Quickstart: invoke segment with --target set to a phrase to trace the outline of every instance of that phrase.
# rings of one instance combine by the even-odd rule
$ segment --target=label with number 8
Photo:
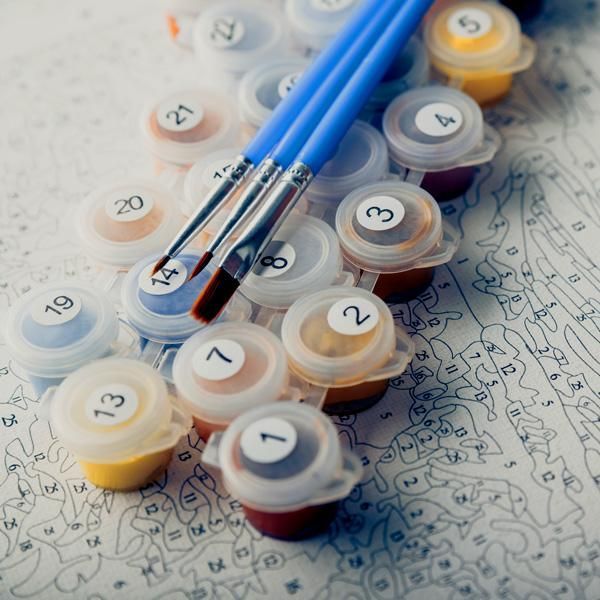
[[[268,245],[254,269],[254,273],[259,276],[267,278],[273,278],[281,276],[289,270],[294,264],[296,257],[296,253],[294,247],[290,244],[281,240],[272,240]]]
[[[488,33],[492,27],[492,20],[491,16],[487,11],[477,8],[467,7],[469,8],[460,9],[452,13],[449,17],[447,23],[448,30],[454,35],[460,37],[473,39],[481,37]]]
[[[154,295],[166,295],[172,293],[181,287],[187,281],[187,268],[180,260],[170,260],[165,266],[152,276],[153,264],[148,265],[140,274],[138,278],[138,284],[140,289],[149,294]]]
[[[66,323],[70,321],[78,315],[81,310],[82,306],[81,298],[77,295],[72,293],[65,293],[63,294],[59,291],[52,291],[41,295],[37,299],[36,304],[32,307],[31,316],[36,323],[46,326],[58,325]]]
[[[401,201],[391,196],[374,196],[365,200],[359,204],[356,210],[356,216],[358,223],[367,229],[374,231],[386,231],[395,227],[401,222],[405,214],[405,208]]]
[[[180,93],[180,94],[172,96],[162,102],[157,109],[157,120],[160,127],[165,130],[178,133],[188,131],[200,124],[204,117],[204,110],[196,94],[190,93]]]
[[[88,419],[95,424],[107,426],[118,425],[130,419],[135,413],[139,405],[139,401],[137,393],[130,385],[114,383],[116,384],[109,384],[96,388],[87,398],[85,404],[85,413]]]
[[[434,137],[443,137],[451,135],[457,132],[463,124],[463,114],[458,108],[450,104],[443,102],[435,102],[423,106],[417,113],[415,117],[415,124],[420,131],[425,134]]]
[[[212,381],[221,381],[229,378],[237,374],[241,369],[245,362],[245,352],[243,347],[236,341],[222,338],[209,341],[198,348],[193,355],[192,360],[192,365],[194,372],[200,377]]]
[[[145,217],[152,210],[153,204],[153,199],[146,195],[142,195],[132,191],[122,193],[117,197],[111,197],[106,199],[105,206],[105,211],[109,218],[118,222],[131,222],[139,220]]]
[[[330,308],[327,315],[327,320],[330,327],[335,331],[343,335],[362,335],[372,330],[377,324],[379,320],[379,312],[377,308],[370,300],[360,297],[350,297],[335,302]]]
[[[255,462],[263,464],[270,464],[279,462],[288,457],[296,447],[298,435],[294,426],[286,420],[275,417],[266,417],[255,422],[248,426],[243,432],[240,439],[241,452],[249,459]]]

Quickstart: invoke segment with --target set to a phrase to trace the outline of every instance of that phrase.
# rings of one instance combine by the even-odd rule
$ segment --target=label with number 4
[[[80,297],[72,293],[61,293],[57,291],[53,291],[40,295],[31,311],[31,316],[35,322],[41,325],[48,326],[64,324],[76,317],[81,310],[82,304]]]
[[[405,208],[401,201],[396,198],[389,196],[374,196],[365,200],[359,204],[356,210],[356,216],[358,223],[367,229],[374,231],[386,231],[395,227],[400,224],[405,214]]]
[[[153,199],[146,195],[143,196],[133,191],[129,193],[125,192],[116,197],[107,198],[105,205],[105,211],[109,218],[118,222],[131,222],[139,220],[145,217],[152,210],[153,204]]]
[[[362,335],[372,330],[377,324],[379,320],[379,312],[377,308],[370,300],[360,297],[350,297],[335,302],[330,308],[327,315],[327,320],[330,327],[335,331],[343,335]]]
[[[200,124],[204,117],[204,110],[196,94],[192,93],[182,93],[170,97],[161,103],[157,110],[157,120],[160,127],[165,130],[175,132],[183,132],[188,131]]]
[[[469,8],[460,9],[454,12],[449,16],[447,24],[449,31],[454,35],[460,37],[473,39],[484,36],[492,29],[492,19],[490,14],[486,11],[481,9],[469,7]]]
[[[254,273],[259,276],[269,278],[279,277],[289,270],[294,264],[296,257],[296,253],[294,247],[290,244],[281,240],[272,240],[268,245],[254,269]]]
[[[148,265],[140,274],[138,278],[138,284],[140,289],[149,294],[154,295],[166,295],[172,293],[178,289],[186,282],[188,273],[185,265],[180,260],[170,260],[165,266],[152,276],[153,264]]]
[[[192,359],[192,365],[194,372],[200,377],[212,381],[221,381],[229,378],[237,374],[241,369],[245,362],[245,352],[242,346],[238,342],[228,339],[216,339],[208,342],[199,347],[195,352]]]
[[[425,105],[418,111],[415,117],[415,124],[420,131],[425,134],[434,137],[442,137],[451,135],[457,132],[463,124],[463,114],[458,108],[450,104],[443,102],[437,102]]]
[[[108,384],[97,388],[90,394],[86,400],[85,407],[85,413],[88,419],[94,423],[99,425],[110,426],[120,424],[130,419],[135,413],[138,407],[139,403],[138,395],[132,387],[125,384]]]
[[[275,417],[268,417],[259,420],[248,426],[243,432],[240,439],[241,452],[249,459],[255,462],[263,464],[270,464],[279,462],[288,457],[296,447],[298,435],[295,427],[286,420]]]

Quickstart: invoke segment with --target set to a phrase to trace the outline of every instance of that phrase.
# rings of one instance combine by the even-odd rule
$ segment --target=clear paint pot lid
[[[168,263],[152,277],[150,272],[160,255],[146,257],[133,266],[124,278],[121,290],[121,301],[128,321],[143,338],[162,343],[181,343],[204,326],[189,313],[197,297],[212,275],[215,268],[211,265],[191,281],[187,282],[188,276],[204,252],[197,250],[186,250]],[[242,319],[248,317],[250,312],[249,303],[236,294],[225,310],[221,318]]]
[[[281,338],[287,352],[290,366],[298,375],[313,384],[325,387],[345,387],[367,381],[374,381],[386,379],[403,371],[407,365],[414,348],[410,339],[401,329],[395,328],[393,318],[389,308],[381,299],[364,289],[335,286],[304,296],[295,302],[287,312],[282,323]]]
[[[239,123],[235,106],[225,94],[211,88],[196,88],[172,92],[150,102],[142,112],[140,124],[144,139],[150,151],[160,159],[166,162],[178,165],[189,165],[211,151],[234,144],[238,135]]]
[[[385,140],[379,131],[364,121],[355,121],[340,143],[334,157],[324,165],[319,174],[309,186],[307,194],[313,202],[329,204],[338,202],[353,190],[367,183],[381,179],[386,175],[389,169],[388,151]]]
[[[286,59],[273,59],[265,62],[246,73],[240,82],[238,93],[238,103],[241,120],[257,128],[261,127],[268,119],[275,108],[291,89],[308,65],[308,61],[304,59],[291,57]]]
[[[360,477],[361,469],[356,459],[352,469],[346,466],[336,429],[330,420],[320,411],[304,404],[292,402],[278,402],[251,409],[235,419],[222,434],[212,435],[202,459],[221,468],[225,485],[229,492],[243,504],[270,512],[280,512],[333,501],[346,496]]]
[[[177,210],[175,197],[165,188],[155,182],[139,179],[112,182],[97,189],[85,198],[76,213],[75,226],[79,242],[85,253],[96,261],[117,267],[127,267],[133,265],[143,257],[161,250],[171,241],[181,224],[181,216]]]
[[[350,262],[365,270],[383,273],[395,273],[431,265],[431,255],[438,255],[443,235],[441,211],[437,202],[428,192],[412,184],[394,180],[378,182],[359,188],[344,199],[336,213],[336,229],[344,253]]]
[[[282,15],[279,9],[273,6],[266,9],[263,3],[253,0],[246,0],[242,3],[235,0],[226,0],[215,3],[200,14],[194,27],[193,33],[194,51],[199,61],[211,71],[223,71],[236,75],[241,75],[260,63],[266,58],[278,55],[285,48],[285,32]]]
[[[338,238],[333,228],[323,221],[309,215],[292,215],[287,218],[263,253],[255,268],[245,279],[239,290],[248,298],[259,305],[279,309],[287,309],[300,297],[308,293],[333,284],[341,273],[343,260]]]
[[[287,19],[297,39],[304,45],[314,50],[322,50],[342,27],[356,7],[360,4],[360,0],[301,0],[287,0],[285,7]]]
[[[279,339],[267,329],[252,323],[218,323],[197,333],[186,341],[177,353],[173,367],[173,377],[179,396],[184,404],[194,416],[216,423],[228,423],[244,411],[259,405],[276,401],[287,391],[289,380],[289,372],[284,348]]]
[[[168,395],[166,384],[154,369],[142,362],[121,358],[109,358],[92,362],[68,376],[54,392],[50,399],[50,419],[54,431],[66,448],[78,458],[93,462],[106,463],[142,455],[158,450],[163,437],[177,433],[176,440],[183,431],[170,431],[173,408]]]
[[[523,41],[529,46],[529,41],[522,36],[520,24],[513,12],[503,6],[489,2],[462,2],[452,4],[436,13],[431,19],[426,22],[424,39],[434,65],[438,67],[462,71],[492,70],[509,73],[527,67],[521,65]]]
[[[11,308],[8,314],[5,335],[5,340],[11,356],[30,374],[41,377],[63,377],[90,361],[106,354],[118,337],[119,325],[115,307],[105,293],[84,282],[61,282],[41,286],[22,296]]]
[[[407,168],[431,172],[486,162],[495,154],[500,142],[498,136],[489,128],[484,126],[482,111],[474,100],[459,90],[435,85],[410,90],[398,96],[386,109],[383,119],[383,130],[389,149],[391,161]]]

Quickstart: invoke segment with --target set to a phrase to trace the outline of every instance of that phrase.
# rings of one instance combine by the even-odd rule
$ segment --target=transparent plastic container
[[[340,205],[336,214],[336,229],[346,260],[372,275],[369,277],[363,276],[359,285],[373,289],[376,295],[387,301],[407,301],[420,293],[432,282],[435,267],[449,262],[457,251],[460,241],[460,234],[448,223],[443,222],[440,209],[434,198],[419,186],[399,181],[382,181],[359,188],[349,195]]]
[[[299,376],[314,385],[329,388],[324,405],[324,411],[337,414],[347,414],[367,409],[380,400],[387,390],[389,379],[403,373],[414,354],[414,343],[403,329],[395,326],[391,311],[381,299],[365,289],[334,286],[304,296],[295,302],[286,313],[282,325],[281,338],[286,350],[291,369]]]
[[[127,320],[141,337],[144,352],[151,352],[147,340],[162,345],[178,345],[205,326],[201,322],[193,318],[189,313],[197,297],[212,275],[214,267],[211,265],[188,283],[187,278],[202,255],[202,250],[187,250],[181,253],[153,276],[150,272],[160,255],[149,256],[140,261],[126,274],[121,289],[121,300]],[[237,293],[228,305],[220,318],[224,320],[246,320],[250,314],[250,304]]]
[[[245,74],[241,80],[238,90],[238,104],[243,133],[247,139],[251,139],[257,131],[269,118],[272,112],[282,99],[287,95],[308,65],[309,63],[306,59],[292,57],[285,59],[278,57],[262,63]]]
[[[345,23],[356,7],[360,4],[360,0],[286,0],[285,11],[294,41],[294,45],[297,50],[306,56],[314,55],[324,49]]]
[[[28,374],[36,392],[41,395],[51,386],[58,384],[68,375],[90,361],[112,353],[120,330],[116,309],[105,293],[87,283],[61,282],[38,287],[22,296],[10,309],[6,321],[5,340],[9,353]]]
[[[455,3],[437,12],[426,22],[424,36],[432,65],[448,84],[462,90],[471,96],[481,105],[489,105],[503,98],[510,90],[514,74],[530,67],[535,57],[536,49],[533,41],[521,33],[520,23],[514,14],[502,5],[487,2],[478,1]]]
[[[314,217],[306,215],[290,215],[279,229],[263,253],[257,265],[240,286],[241,293],[258,306],[281,311],[287,310],[297,299],[306,294],[334,284],[349,285],[354,284],[355,274],[344,270],[342,253],[336,233],[328,224]]]
[[[386,109],[383,119],[383,132],[388,145],[392,170],[399,171],[406,169],[411,171],[408,181],[419,184],[439,201],[449,200],[463,194],[472,183],[475,173],[475,166],[487,162],[493,158],[502,143],[498,133],[484,122],[481,109],[472,99],[461,91],[440,86],[428,86],[408,91],[398,96]]]
[[[99,188],[88,195],[76,211],[75,228],[79,242],[83,250],[90,258],[106,267],[108,271],[128,268],[147,255],[161,251],[172,239],[183,222],[182,217],[178,210],[175,197],[165,188],[155,182],[131,179],[108,184]]]
[[[194,51],[203,72],[210,75],[216,84],[227,88],[240,79],[243,74],[266,60],[287,53],[287,36],[282,13],[275,4],[267,5],[256,0],[245,0],[241,2],[234,0],[222,0],[201,13],[194,27],[193,34]]]
[[[197,333],[186,341],[176,354],[173,366],[173,378],[180,400],[193,416],[195,428],[200,438],[206,441],[214,431],[223,431],[239,414],[257,406],[282,400],[301,400],[302,390],[292,384],[285,351],[279,339],[268,330],[253,323],[237,323],[218,323]]]
[[[354,454],[341,448],[336,428],[326,416],[313,407],[293,402],[276,402],[251,409],[235,419],[224,432],[217,432],[212,435],[203,453],[203,462],[221,469],[224,484],[229,493],[241,503],[247,519],[254,527],[265,535],[286,540],[306,538],[324,531],[334,519],[338,502],[349,495],[362,476],[362,463]]]
[[[96,486],[120,491],[136,489],[151,481],[167,467],[174,448],[179,440],[191,427],[191,417],[169,397],[166,384],[154,369],[141,362],[122,358],[107,358],[90,363],[68,376],[59,387],[50,389],[45,400],[53,430],[66,449],[75,457],[87,479]]]
[[[172,92],[149,103],[142,112],[140,124],[144,140],[148,149],[157,159],[156,169],[157,175],[165,169],[184,171],[205,155],[221,148],[235,146],[239,135],[239,121],[236,107],[228,95],[211,88],[197,88]]]

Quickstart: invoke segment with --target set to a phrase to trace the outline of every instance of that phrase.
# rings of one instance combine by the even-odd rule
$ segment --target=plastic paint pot
[[[372,277],[374,293],[386,301],[406,301],[421,293],[432,281],[435,267],[450,261],[459,247],[460,235],[452,226],[443,222],[439,206],[433,197],[423,189],[412,184],[396,181],[382,181],[359,188],[344,199],[336,214],[336,230],[346,259],[359,268],[379,277]]]
[[[7,317],[5,340],[10,354],[27,373],[37,393],[42,394],[51,386],[59,383],[68,375],[90,361],[107,355],[113,351],[119,330],[119,324],[116,310],[106,294],[86,283],[60,282],[39,287],[22,296],[11,308]]]
[[[314,385],[329,389],[324,406],[326,413],[347,414],[367,409],[380,400],[387,390],[389,379],[403,373],[414,354],[414,344],[403,329],[395,326],[391,311],[381,299],[365,289],[334,286],[304,296],[295,302],[286,313],[282,325],[281,338],[286,350],[291,369],[300,377]]]
[[[254,407],[284,399],[300,400],[300,389],[291,386],[286,354],[280,340],[271,331],[252,323],[218,323],[199,332],[187,340],[177,352],[173,367],[173,378],[180,400],[192,415],[196,431],[205,442],[213,431],[223,431],[237,416]]]
[[[413,183],[419,183],[439,201],[449,200],[463,194],[472,183],[475,173],[475,166],[487,162],[493,158],[501,144],[501,138],[494,129],[484,123],[482,110],[469,96],[457,90],[440,86],[430,86],[411,90],[398,96],[387,108],[383,117],[383,132],[388,145],[392,170],[410,169]]]
[[[52,428],[61,442],[76,459],[88,480],[99,487],[117,490],[134,490],[151,481],[167,467],[174,447],[191,426],[191,417],[175,404],[168,394],[166,385],[158,373],[146,364],[131,359],[108,358],[92,362],[68,376],[58,388],[53,388],[47,397]]]
[[[289,540],[306,538],[324,531],[334,519],[338,501],[347,497],[362,475],[361,461],[349,451],[342,450],[336,429],[323,413],[308,405],[292,402],[277,402],[260,406],[243,413],[232,422],[223,433],[219,432],[212,435],[203,454],[203,462],[221,469],[224,484],[229,493],[241,503],[247,519],[261,533],[272,537]]]
[[[424,36],[432,66],[451,86],[459,88],[471,96],[481,105],[488,105],[498,101],[510,91],[514,74],[530,67],[535,57],[535,43],[521,32],[521,27],[514,13],[501,5],[480,1],[455,3],[433,14],[432,18],[426,21]]]

